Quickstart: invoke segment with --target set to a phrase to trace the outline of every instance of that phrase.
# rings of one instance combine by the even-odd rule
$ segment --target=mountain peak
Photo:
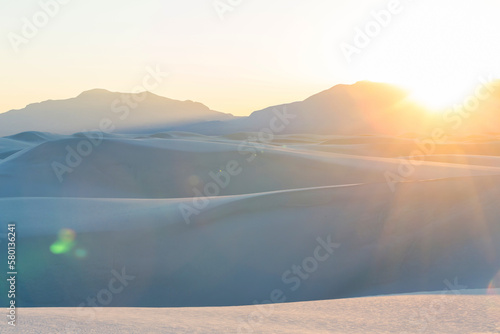
[[[65,134],[71,134],[88,129],[94,129],[100,125],[103,120],[112,120],[114,125],[113,132],[146,132],[150,129],[155,132],[172,127],[203,122],[225,120],[230,119],[234,116],[214,111],[200,103],[174,100],[159,96],[149,92],[139,93],[127,93],[115,92],[104,89],[93,89],[82,92],[78,97],[61,100],[51,100],[29,105],[25,108],[0,115],[0,136],[12,135],[20,132],[35,131]]]
[[[78,95],[78,97],[97,96],[101,96],[105,95],[112,94],[112,92],[105,89],[95,88],[97,89],[93,89],[85,91]]]

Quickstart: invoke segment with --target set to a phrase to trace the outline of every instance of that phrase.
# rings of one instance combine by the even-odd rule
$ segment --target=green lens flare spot
[[[74,244],[74,242],[69,242],[60,240],[58,241],[57,241],[50,246],[50,251],[54,254],[63,254],[68,252],[73,248]]]

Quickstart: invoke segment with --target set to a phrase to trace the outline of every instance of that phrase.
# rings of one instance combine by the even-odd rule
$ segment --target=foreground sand
[[[500,296],[446,295],[431,295],[391,296],[282,304],[258,308],[254,306],[211,308],[99,308],[82,310],[75,308],[28,308],[19,310],[19,323],[15,329],[9,328],[4,323],[0,328],[0,332],[37,333],[281,333],[285,334],[324,333],[500,333]]]

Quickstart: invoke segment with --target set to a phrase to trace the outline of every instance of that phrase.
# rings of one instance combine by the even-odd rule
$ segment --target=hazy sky
[[[418,0],[401,0],[396,14],[391,14],[390,21],[378,31],[371,23],[374,19],[370,12],[388,8],[391,0],[243,0],[221,19],[210,0],[162,0],[125,1],[69,0],[44,26],[40,3],[48,3],[53,0],[35,0],[13,1],[1,0],[0,23],[2,30],[0,45],[0,92],[0,112],[23,107],[28,103],[73,97],[86,90],[96,88],[127,92],[142,82],[148,66],[159,66],[171,74],[153,93],[176,99],[200,101],[215,110],[241,115],[272,105],[300,100],[339,83],[351,83],[361,80],[383,81],[401,84],[424,97],[439,91],[444,95],[455,95],[478,83],[479,76],[497,75],[500,71],[500,45],[498,41],[500,0]],[[367,46],[359,47],[349,63],[341,50],[342,45],[354,45],[357,28],[364,29],[368,26],[374,29]],[[32,22],[34,14],[42,23],[38,32],[19,45],[19,52],[15,52],[10,40],[14,33],[21,37],[25,18]]]

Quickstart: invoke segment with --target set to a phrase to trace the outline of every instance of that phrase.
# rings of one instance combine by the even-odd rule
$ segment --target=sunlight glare
[[[450,81],[446,82],[446,80],[429,82],[427,80],[423,82],[417,82],[412,85],[408,85],[406,88],[411,92],[410,99],[423,106],[431,112],[442,112],[457,104],[462,104],[464,100],[470,93],[474,91],[474,82],[466,81]]]

